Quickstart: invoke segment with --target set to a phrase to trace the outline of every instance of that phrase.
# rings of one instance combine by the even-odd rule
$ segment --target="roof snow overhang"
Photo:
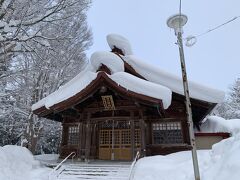
[[[141,103],[146,104],[151,106],[156,105],[160,106],[161,111],[162,110],[164,109],[162,100],[152,97],[148,96],[129,90],[113,81],[105,72],[98,72],[96,78],[89,84],[83,89],[74,95],[68,98],[49,107],[46,107],[44,104],[40,107],[33,109],[33,113],[41,117],[44,117],[49,118],[51,114],[52,119],[57,116],[57,114],[67,109],[71,108],[80,103],[84,101],[88,98],[94,93],[102,86],[104,85],[108,87],[110,89],[125,97]]]

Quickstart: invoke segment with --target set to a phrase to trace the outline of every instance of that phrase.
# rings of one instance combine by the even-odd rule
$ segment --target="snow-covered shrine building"
[[[124,37],[115,34],[107,35],[107,40],[112,52],[99,52],[93,53],[87,66],[77,76],[54,92],[41,100],[32,106],[34,114],[62,123],[62,140],[60,150],[61,157],[65,157],[72,152],[76,152],[78,158],[86,159],[121,160],[132,160],[135,156],[136,152],[140,151],[143,156],[147,155],[166,154],[179,151],[191,149],[190,143],[185,105],[185,100],[181,78],[146,63],[133,55],[130,44]],[[189,86],[192,106],[194,125],[199,130],[202,121],[206,116],[224,97],[224,92],[190,81]]]

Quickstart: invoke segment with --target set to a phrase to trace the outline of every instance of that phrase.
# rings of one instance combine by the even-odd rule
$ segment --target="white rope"
[[[233,18],[213,28],[208,30],[207,31],[202,33],[195,36],[189,36],[186,38],[183,39],[186,41],[185,44],[187,47],[191,47],[197,42],[197,38],[205,35],[224,26],[234,21],[240,17],[240,16],[237,16]]]
[[[229,20],[224,23],[217,26],[211,29],[210,29],[207,31],[203,33],[199,34],[196,36],[194,37],[199,37],[211,32],[222,27],[223,26],[224,26],[230,23],[231,22],[232,22],[240,17],[240,16],[237,16]]]

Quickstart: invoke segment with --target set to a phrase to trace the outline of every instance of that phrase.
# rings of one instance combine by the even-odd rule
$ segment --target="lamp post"
[[[200,180],[200,176],[198,163],[196,145],[194,131],[193,127],[192,112],[190,99],[189,92],[185,63],[184,51],[183,47],[182,38],[183,31],[182,27],[186,24],[188,19],[186,15],[181,14],[177,14],[168,18],[167,23],[168,27],[169,27],[175,30],[175,34],[177,37],[177,44],[179,48],[180,59],[181,63],[182,76],[183,82],[184,93],[186,100],[187,119],[188,121],[189,135],[192,148],[192,154],[193,164],[194,170],[195,180]]]

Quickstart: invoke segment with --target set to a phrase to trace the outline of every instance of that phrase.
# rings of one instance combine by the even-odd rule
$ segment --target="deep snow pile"
[[[23,147],[10,145],[6,145],[8,146],[0,147],[0,180],[47,180],[48,178],[48,174],[50,173],[50,169],[41,167],[38,161],[34,160],[33,156],[29,150]]]
[[[240,133],[240,119],[233,119],[227,120],[221,117],[215,116],[208,116],[205,121],[201,126],[201,132],[228,132],[234,135]]]
[[[201,176],[201,180],[235,180],[239,180],[240,174],[240,152],[239,154],[240,146],[240,134],[232,137],[224,140],[214,145],[212,150],[198,151],[198,156]],[[144,158],[139,160],[136,165],[134,176],[134,180],[177,180],[194,180],[193,168],[192,164],[191,155],[190,151],[171,154],[166,156],[156,156]]]
[[[107,41],[111,49],[113,49],[115,45],[115,47],[121,49],[123,51],[124,55],[129,55],[133,54],[131,46],[129,41],[124,37],[120,35],[116,34],[111,34],[107,35]]]
[[[124,63],[120,57],[119,57],[115,54],[110,52],[98,51],[93,53],[90,60],[91,64],[94,69],[95,73],[97,71],[102,64],[106,66],[110,69],[112,74],[118,72],[124,72]]]

